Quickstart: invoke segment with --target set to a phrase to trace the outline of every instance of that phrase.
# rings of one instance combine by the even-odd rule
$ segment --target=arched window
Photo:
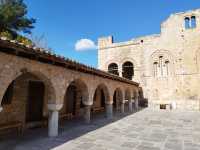
[[[185,17],[185,29],[197,28],[196,27],[196,17],[194,16],[190,16],[192,17]]]
[[[158,74],[158,62],[154,62],[153,66],[154,70],[154,76],[156,77]]]
[[[153,71],[154,77],[165,77],[169,75],[170,63],[170,61],[164,57],[163,56],[159,56],[159,57],[155,59],[159,61],[157,62],[158,61],[154,61],[153,66]]]
[[[165,62],[165,66],[166,70],[165,73],[166,71],[166,76],[170,75],[169,74],[169,63],[170,63],[167,59]]]
[[[196,18],[197,17],[193,16],[191,18],[191,28],[196,28]]]
[[[123,69],[123,77],[128,79],[131,80],[132,80],[132,79],[134,75],[134,68],[133,63],[132,63],[128,61],[129,62],[125,62],[122,67]]]
[[[185,20],[185,29],[189,29],[190,27],[190,18],[186,17]]]
[[[115,63],[111,63],[108,67],[108,72],[116,75],[119,75],[118,69],[118,65]]]

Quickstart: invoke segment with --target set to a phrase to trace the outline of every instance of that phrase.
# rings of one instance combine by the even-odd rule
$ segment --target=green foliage
[[[7,31],[2,31],[4,32],[0,32],[0,37],[5,37],[9,39],[10,40],[14,39],[13,38],[12,34],[11,33]]]
[[[33,44],[32,41],[25,37],[20,35],[18,35],[16,39],[18,42],[23,43],[26,45],[32,45]]]
[[[31,18],[29,18],[25,15],[27,15],[27,7],[24,3],[23,0],[5,0],[0,3],[0,32],[9,32],[15,38],[17,37],[18,33],[18,32],[31,33],[31,29],[35,28],[34,27],[33,24],[35,23],[35,19]]]

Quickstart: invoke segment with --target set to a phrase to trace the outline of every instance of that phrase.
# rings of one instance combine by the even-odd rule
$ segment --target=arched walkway
[[[110,97],[108,89],[105,84],[102,84],[98,85],[95,91],[93,98],[93,102],[92,111],[93,113],[104,112],[106,108],[106,102],[107,104],[109,100],[110,102]]]
[[[1,105],[3,108],[2,112],[0,114],[0,124],[13,124],[17,123],[21,124],[23,129],[43,126],[46,122],[46,118],[48,118],[48,110],[47,105],[48,101],[54,99],[55,95],[53,87],[48,79],[42,74],[41,73],[23,72],[22,74],[18,76],[10,82],[6,89],[1,101]]]
[[[84,110],[85,104],[88,100],[88,88],[87,86],[82,80],[78,79],[73,81],[72,81],[67,88],[64,99],[64,104],[61,110],[60,111],[60,119],[63,120],[67,119],[71,119],[75,117],[82,117],[84,114]]]

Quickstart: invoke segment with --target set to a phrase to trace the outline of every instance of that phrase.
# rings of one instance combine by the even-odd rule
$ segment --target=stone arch
[[[124,96],[125,100],[131,100],[131,92],[130,88],[126,88],[125,91],[125,92]]]
[[[56,98],[56,94],[55,89],[52,82],[51,83],[51,79],[49,79],[46,75],[41,72],[37,71],[31,71],[25,68],[20,70],[15,71],[11,71],[7,72],[6,70],[3,74],[2,72],[2,75],[4,77],[0,78],[0,79],[3,84],[0,84],[4,86],[1,86],[1,88],[0,93],[1,91],[0,96],[0,104],[1,104],[3,96],[10,84],[15,80],[19,78],[21,78],[25,75],[28,74],[32,75],[36,77],[40,80],[43,81],[47,92],[46,91],[48,103],[52,103],[55,102]]]
[[[20,72],[16,72],[8,74],[7,73],[8,78],[4,78],[4,92],[2,95],[1,99],[1,103],[3,106],[3,111],[1,112],[2,118],[1,116],[2,120],[1,123],[5,123],[11,121],[21,121],[24,127],[26,124],[26,128],[29,128],[29,125],[34,126],[32,125],[36,126],[40,125],[37,123],[42,122],[42,121],[44,117],[48,117],[48,111],[47,104],[54,101],[56,97],[56,94],[53,86],[50,79],[47,78],[43,73],[35,71],[30,71],[27,69],[21,69]],[[1,81],[2,83],[2,78]]]
[[[110,59],[112,60],[108,60],[105,64],[105,67],[104,65],[105,70],[107,70],[109,65],[110,64],[114,63],[117,64],[118,68],[119,69],[120,69],[119,66],[120,68],[120,63],[115,59]]]
[[[123,93],[121,89],[121,87],[120,89],[119,87],[115,89],[113,96],[113,105],[114,109],[119,110],[120,106],[123,102]]]
[[[138,69],[138,64],[136,60],[132,58],[128,57],[126,57],[122,59],[121,58],[120,63],[121,67],[123,63],[124,64],[126,62],[132,62],[134,66],[135,69]]]
[[[66,90],[64,98],[63,103],[64,104],[60,112],[62,114],[71,114],[75,116],[78,116],[83,114],[82,109],[86,106],[84,105],[88,105],[89,95],[88,91],[88,87],[86,83],[81,79],[75,79],[71,81],[70,82],[67,87]]]
[[[112,102],[111,98],[110,93],[106,84],[102,83],[101,83],[98,85],[97,86],[95,90],[95,92],[98,90],[102,90],[104,94],[105,98],[105,103],[111,103]],[[94,95],[93,93],[93,99],[94,97],[95,93]]]

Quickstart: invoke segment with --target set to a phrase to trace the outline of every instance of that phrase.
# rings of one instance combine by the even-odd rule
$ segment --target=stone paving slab
[[[71,150],[200,150],[200,112],[174,111],[156,111],[148,108],[132,114],[123,116],[121,115],[116,115],[112,121],[108,120],[103,117],[97,117],[90,125],[86,125],[79,121],[69,122],[61,126],[60,133],[58,137],[54,138],[48,138],[46,134],[48,129],[39,129],[25,133],[25,135],[21,137],[5,139],[0,139],[0,150]]]

